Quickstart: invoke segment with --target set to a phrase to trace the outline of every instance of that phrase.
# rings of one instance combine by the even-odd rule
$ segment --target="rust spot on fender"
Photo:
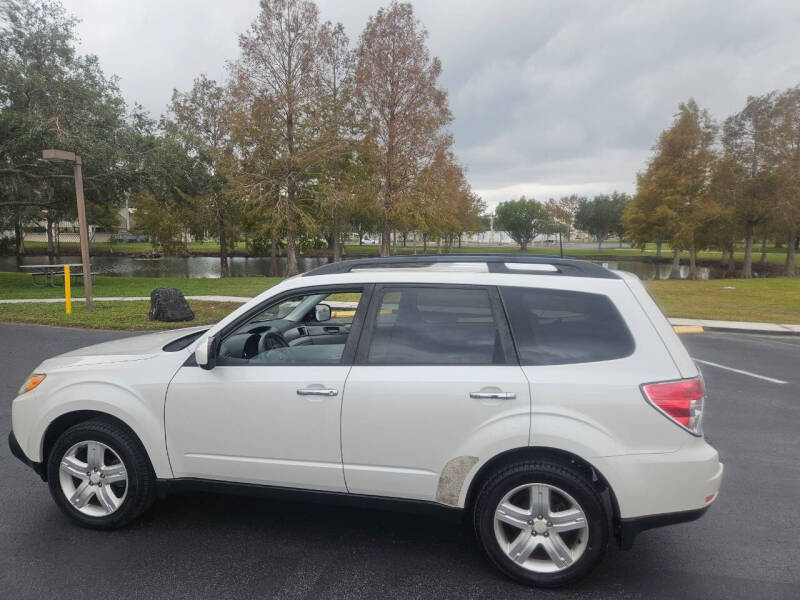
[[[440,477],[437,488],[436,496],[436,500],[441,503],[453,506],[457,506],[462,486],[465,478],[474,465],[479,461],[478,457],[470,456],[460,456],[449,461],[445,466]]]

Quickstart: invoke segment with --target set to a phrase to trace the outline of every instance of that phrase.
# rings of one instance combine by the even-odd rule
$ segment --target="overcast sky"
[[[523,194],[541,199],[575,192],[588,195],[614,190],[634,191],[636,172],[642,169],[659,132],[669,124],[679,102],[693,97],[719,120],[743,106],[747,96],[800,84],[800,0],[643,1],[426,0],[413,2],[418,16],[429,32],[429,47],[443,62],[442,84],[449,93],[457,155],[467,167],[470,184],[490,205]],[[237,35],[246,29],[258,11],[258,0],[62,0],[68,11],[82,19],[78,28],[82,51],[97,54],[106,73],[119,75],[125,99],[143,104],[155,117],[163,113],[174,87],[185,91],[201,71],[221,81],[225,78],[225,62],[237,56]],[[342,21],[354,45],[368,17],[387,2],[360,0],[318,0],[323,20]]]

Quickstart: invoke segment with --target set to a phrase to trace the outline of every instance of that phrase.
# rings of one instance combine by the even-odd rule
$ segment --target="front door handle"
[[[323,396],[332,397],[338,395],[338,389],[318,388],[302,388],[296,390],[297,395],[304,396]]]
[[[505,400],[512,400],[516,398],[516,394],[512,392],[470,392],[470,398],[475,399],[482,399]]]

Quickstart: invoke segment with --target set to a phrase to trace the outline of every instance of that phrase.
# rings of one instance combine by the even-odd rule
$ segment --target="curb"
[[[673,328],[676,333],[680,335],[685,334],[700,334],[704,333],[704,327],[697,325],[674,325]]]
[[[781,324],[750,322],[728,321],[697,319],[671,318],[669,321],[677,333],[701,333],[704,331],[767,335],[800,336],[800,325],[790,324]],[[688,328],[699,328],[700,331],[693,330],[689,331]]]

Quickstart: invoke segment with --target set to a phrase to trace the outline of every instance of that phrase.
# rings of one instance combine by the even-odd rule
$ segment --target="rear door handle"
[[[338,395],[338,389],[316,388],[302,388],[296,390],[297,395],[304,396],[323,396],[332,397]]]
[[[483,399],[506,400],[512,400],[516,398],[516,394],[512,392],[470,392],[470,398],[475,399]]]

